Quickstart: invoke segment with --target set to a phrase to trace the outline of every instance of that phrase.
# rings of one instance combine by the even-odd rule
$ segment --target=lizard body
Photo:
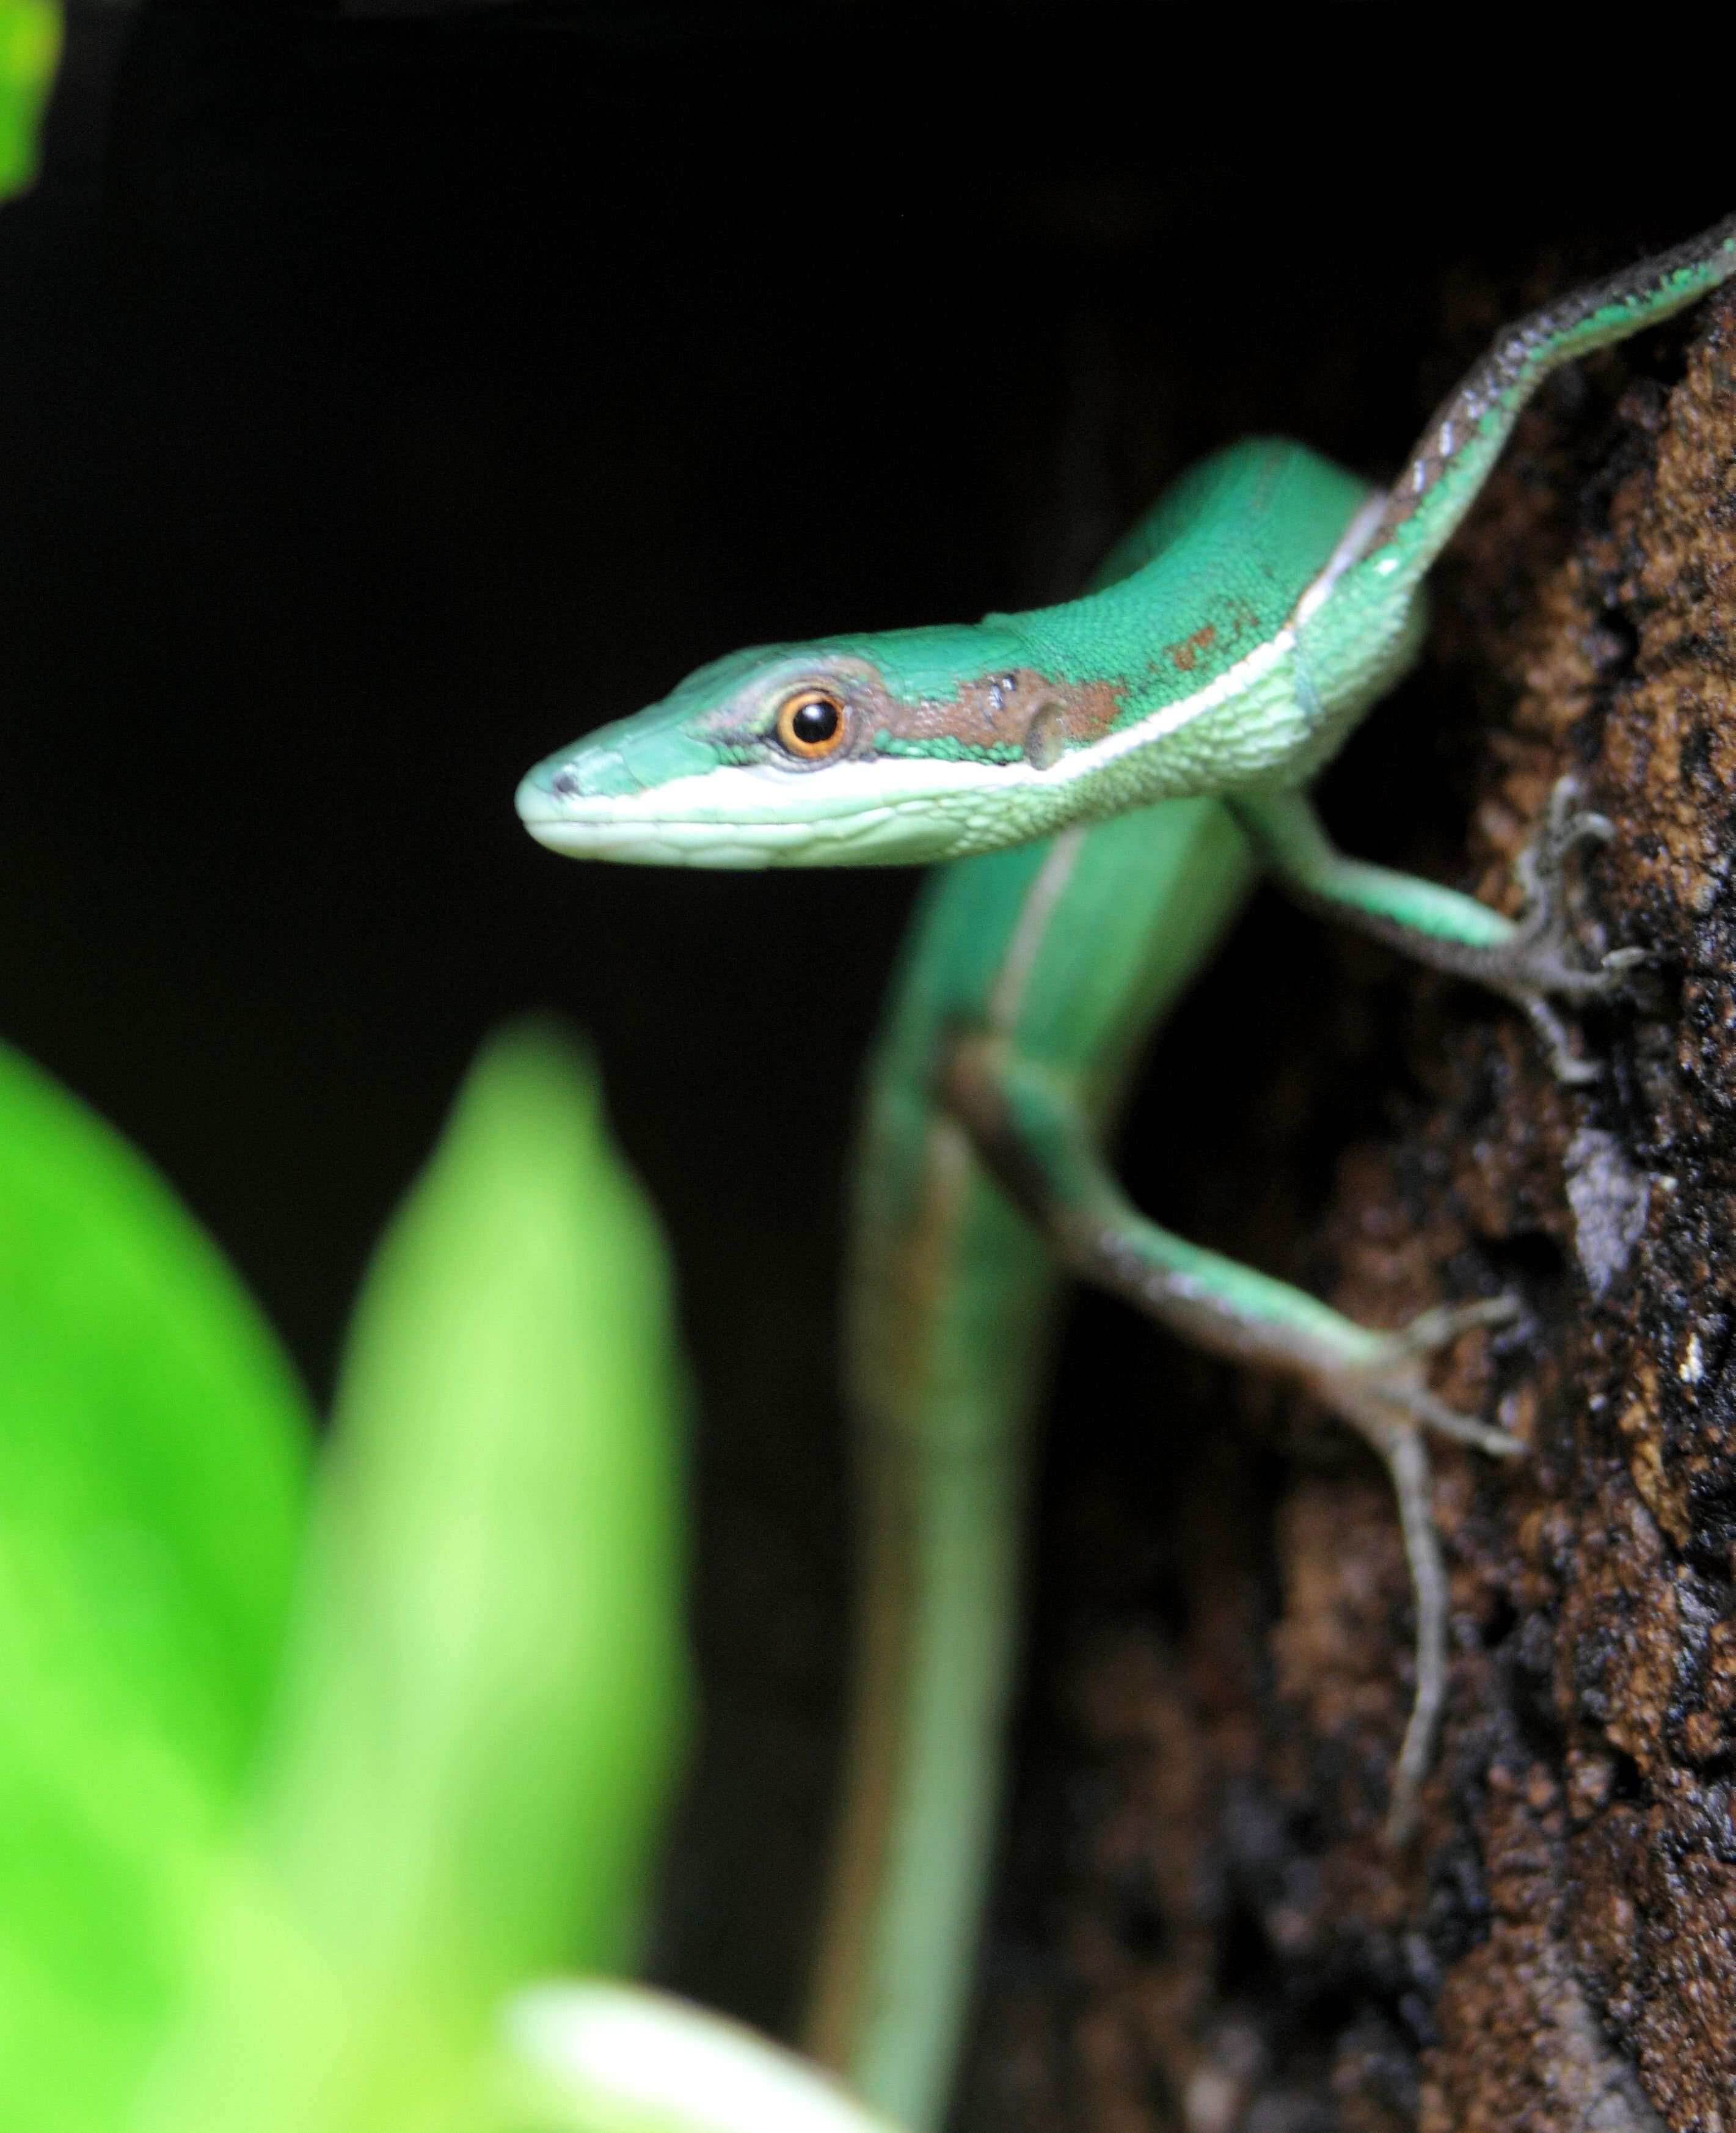
[[[1552,368],[1681,310],[1736,271],[1736,218],[1510,327],[1436,412],[1391,489],[1378,492],[1300,445],[1256,439],[1208,459],[1166,494],[1077,601],[979,623],[741,652],[699,671],[664,701],[547,759],[521,786],[520,812],[541,842],[581,857],[724,867],[950,862],[923,899],[874,1058],[857,1173],[849,1380],[863,1438],[864,1594],[847,1804],[819,1974],[812,2043],[876,2107],[921,2130],[937,2124],[950,2094],[998,1793],[998,1741],[1012,1663],[1029,1432],[1061,1272],[1097,1282],[1200,1346],[1292,1375],[1363,1435],[1387,1465],[1398,1499],[1417,1604],[1416,1695],[1393,1783],[1392,1833],[1407,1824],[1445,1690],[1445,1587],[1430,1510],[1426,1430],[1508,1454],[1513,1441],[1441,1405],[1426,1386],[1427,1355],[1464,1330],[1510,1313],[1503,1298],[1474,1298],[1391,1332],[1360,1328],[1299,1291],[1184,1243],[1129,1206],[1100,1154],[1137,1049],[1222,934],[1260,864],[1301,899],[1514,999],[1536,1024],[1565,1079],[1588,1078],[1556,1009],[1609,989],[1628,955],[1588,971],[1570,958],[1556,893],[1565,854],[1609,826],[1572,811],[1564,782],[1528,869],[1532,911],[1517,922],[1451,889],[1345,859],[1331,847],[1306,795],[1308,781],[1417,654],[1428,569],[1475,498],[1526,399]]]

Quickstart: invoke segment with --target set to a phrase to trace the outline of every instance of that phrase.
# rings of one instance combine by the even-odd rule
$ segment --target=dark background
[[[709,1721],[663,1934],[663,1974],[762,2021],[783,2021],[808,1918],[844,1620],[844,1472],[830,1364],[843,1175],[855,1076],[911,884],[906,875],[681,876],[571,865],[531,845],[512,815],[513,784],[531,761],[738,643],[1026,606],[1068,591],[1108,540],[1189,459],[1255,428],[1291,433],[1375,475],[1395,467],[1430,401],[1501,317],[1487,293],[1546,255],[1581,272],[1700,227],[1734,204],[1720,60],[1393,9],[826,8],[492,7],[466,12],[147,3],[75,15],[45,183],[0,225],[0,990],[6,1028],[160,1162],[260,1293],[323,1399],[359,1266],[484,1031],[526,1006],[555,1006],[594,1038],[618,1129],[672,1231],[699,1384],[702,1549],[695,1613]],[[1272,1059],[1301,1042],[1334,965],[1300,922],[1263,907],[1188,1017],[1143,1101],[1128,1160],[1142,1192],[1203,1233],[1284,1118],[1262,1095]],[[1073,1343],[1054,1490],[1092,1459],[1161,1491],[1163,1455],[1144,1427],[1152,1344],[1097,1309]],[[1411,696],[1354,746],[1328,797],[1374,856],[1387,820],[1452,787]]]

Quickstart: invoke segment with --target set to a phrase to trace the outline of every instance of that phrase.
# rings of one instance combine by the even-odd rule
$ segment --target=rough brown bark
[[[1578,929],[1586,950],[1640,942],[1657,958],[1630,1007],[1584,1026],[1605,1075],[1589,1092],[1559,1087],[1517,1016],[1358,945],[1330,944],[1298,975],[1300,920],[1264,911],[1196,1010],[1258,1028],[1266,1061],[1239,1139],[1195,1119],[1188,1137],[1217,1147],[1170,1162],[1161,1212],[1385,1324],[1438,1300],[1510,1285],[1527,1307],[1512,1331],[1463,1341],[1435,1381],[1457,1404],[1501,1419],[1531,1447],[1517,1467],[1442,1448],[1435,1490],[1455,1608],[1450,1707],[1418,1842],[1400,1858],[1382,1850],[1378,1827],[1409,1690],[1407,1590],[1395,1516],[1374,1466],[1294,1403],[1165,1351],[1113,1389],[1141,1409],[1118,1438],[1064,1427],[1044,1543],[1031,1726],[967,2124],[1200,2133],[1724,2133],[1736,2120],[1736,1463],[1731,1442],[1736,1171],[1736,898],[1725,858],[1736,778],[1736,301],[1728,297],[1545,395],[1441,570],[1438,624],[1424,681],[1380,714],[1326,794],[1346,845],[1467,884],[1511,910],[1511,864],[1560,773],[1574,769],[1617,835],[1581,871]],[[1148,1453],[1137,1432],[1161,1413],[1171,1437]],[[1154,1099],[1175,1129],[1181,1081]]]

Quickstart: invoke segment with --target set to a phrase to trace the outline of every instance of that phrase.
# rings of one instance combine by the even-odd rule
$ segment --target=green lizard
[[[921,2130],[944,2114],[953,2076],[998,1798],[999,1746],[1013,1660],[1030,1430],[1062,1270],[1109,1288],[1203,1347],[1292,1375],[1367,1438],[1392,1476],[1411,1571],[1417,1619],[1415,1701],[1396,1769],[1388,1828],[1402,1835],[1428,1759],[1445,1684],[1445,1583],[1431,1519],[1426,1431],[1510,1454],[1512,1438],[1448,1409],[1426,1388],[1427,1357],[1465,1329],[1509,1314],[1500,1297],[1431,1312],[1397,1332],[1365,1330],[1301,1293],[1165,1233],[1129,1206],[1100,1153],[1138,1048],[1224,932],[1260,866],[1303,900],[1508,997],[1531,1015],[1564,1079],[1589,1078],[1556,1009],[1610,990],[1633,954],[1575,965],[1558,891],[1570,848],[1609,831],[1561,783],[1523,869],[1528,905],[1517,922],[1458,893],[1339,855],[1306,796],[1308,782],[1418,652],[1426,574],[1476,497],[1527,398],[1551,368],[1673,314],[1736,272],[1736,215],[1698,238],[1557,302],[1504,332],[1437,412],[1390,491],[1376,491],[1296,443],[1258,439],[1223,451],[1181,479],[1072,603],[981,622],[746,650],[701,669],[661,703],[546,760],[523,781],[517,803],[531,834],[560,852],[621,860],[724,868],[950,861],[926,888],[873,1065],[857,1175],[848,1375],[862,1437],[864,1572],[849,1784],[809,2041],[877,2107]]]

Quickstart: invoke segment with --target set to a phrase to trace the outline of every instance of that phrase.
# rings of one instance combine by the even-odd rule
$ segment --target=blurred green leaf
[[[61,10],[56,0],[0,0],[0,199],[22,189],[34,181],[38,167],[38,130],[60,52],[63,35]]]
[[[281,1354],[239,1283],[153,1172],[100,1121],[15,1053],[0,1047],[0,2087],[6,2126],[20,2133],[84,2133],[110,2123],[160,2025],[204,1891],[203,1871],[253,1739],[282,1627],[301,1519],[309,1418]]]
[[[608,1143],[592,1079],[560,1039],[535,1029],[510,1033],[484,1050],[433,1161],[384,1238],[360,1302],[338,1404],[337,1437],[320,1485],[306,1584],[253,1827],[214,1938],[208,1987],[147,2123],[189,2133],[390,2133],[454,2123],[502,1992],[551,1967],[618,1967],[635,1957],[687,1699],[680,1616],[680,1411],[666,1273],[653,1218]]]

